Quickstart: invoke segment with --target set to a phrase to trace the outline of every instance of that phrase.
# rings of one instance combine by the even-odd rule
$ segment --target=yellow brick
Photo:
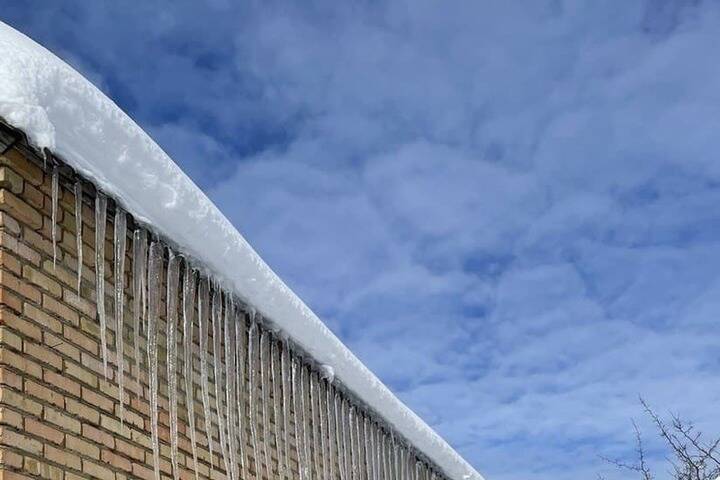
[[[82,418],[87,421],[93,424],[99,424],[100,419],[100,415],[96,408],[84,404],[76,400],[68,398],[66,401],[66,410],[70,413],[77,416]]]
[[[78,470],[81,470],[81,461],[79,457],[66,449],[68,448],[59,449],[49,445],[45,445],[45,457],[46,459],[64,466]]]
[[[48,310],[48,311],[57,315],[63,320],[74,325],[79,325],[79,317],[77,313],[66,305],[43,293],[42,303],[44,308]]]
[[[0,212],[0,227],[14,234],[19,235],[21,231],[20,224],[13,218],[5,212]]]
[[[12,312],[7,309],[0,309],[0,322],[7,327],[10,328],[28,338],[38,341],[42,340],[42,333],[39,327]]]
[[[23,269],[23,276],[31,282],[51,294],[56,298],[60,298],[62,293],[62,289],[59,283],[52,279],[48,276],[31,267],[26,265]]]
[[[0,430],[0,441],[4,445],[10,446],[38,456],[42,454],[43,444],[39,441],[30,438],[22,434],[13,431],[3,426]]]
[[[34,185],[38,186],[43,183],[44,175],[42,170],[27,159],[21,152],[16,149],[13,149],[0,156],[0,164],[11,166],[21,177]]]
[[[109,480],[114,478],[114,473],[109,469],[96,463],[83,459],[82,462],[82,471],[96,478],[105,479]]]
[[[58,333],[62,332],[62,324],[58,319],[42,310],[34,305],[26,302],[23,306],[23,311],[25,315],[47,329],[54,332]]]
[[[65,362],[65,373],[81,381],[81,382],[91,386],[97,388],[98,384],[98,379],[94,373],[85,369],[84,367],[74,363],[75,362]]]
[[[45,408],[44,415],[44,419],[66,430],[79,434],[81,430],[81,425],[79,421],[57,410],[50,408]]]
[[[5,189],[0,189],[0,210],[7,212],[22,223],[33,229],[38,229],[42,227],[42,216],[38,211],[29,204],[19,198],[9,190]]]
[[[22,350],[22,339],[11,330],[7,327],[3,326],[4,327],[0,327],[0,342],[4,346],[10,347],[16,350]]]
[[[27,359],[24,355],[19,354],[3,348],[4,349],[0,349],[0,363],[10,366],[25,373],[26,374],[31,375],[37,378],[41,378],[42,374],[42,370],[41,366],[31,360]]]
[[[32,342],[26,341],[24,344],[24,352],[31,357],[33,357],[41,364],[48,365],[58,370],[62,370],[62,358],[57,354],[46,347]]]
[[[100,448],[93,444],[87,441],[75,436],[71,435],[66,435],[66,447],[69,449],[79,453],[84,456],[99,460],[100,458]]]
[[[0,423],[12,426],[18,429],[23,429],[23,416],[19,413],[12,410],[6,407],[2,406],[0,409]]]
[[[21,176],[6,166],[2,166],[0,169],[0,188],[4,188],[10,190],[14,194],[19,195],[23,190],[23,186],[24,182]]]
[[[4,449],[0,449],[0,465],[7,467],[15,468],[20,469],[23,464],[23,457],[19,454],[9,450]]]

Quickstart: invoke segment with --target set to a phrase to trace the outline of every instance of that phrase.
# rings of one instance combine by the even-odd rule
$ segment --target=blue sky
[[[138,121],[203,188],[261,254],[372,370],[490,480],[557,480],[620,476],[597,457],[632,453],[632,417],[644,428],[654,463],[662,461],[663,453],[638,404],[640,394],[661,412],[673,411],[692,419],[709,433],[719,433],[720,189],[720,62],[715,61],[720,25],[720,2],[704,0],[534,1],[385,1],[139,2],[128,8],[119,2],[23,1],[0,0],[0,18],[44,44],[86,75]]]

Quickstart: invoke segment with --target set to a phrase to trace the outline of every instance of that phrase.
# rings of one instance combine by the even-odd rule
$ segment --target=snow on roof
[[[187,254],[199,260],[237,294],[270,320],[317,361],[331,367],[340,381],[454,480],[483,478],[435,432],[407,407],[373,374],[368,370],[269,267],[221,212],[156,143],[123,111],[85,78],[49,51],[0,21],[0,117],[26,133],[31,144],[38,148],[48,148],[118,201],[139,220],[148,224],[173,241]]]

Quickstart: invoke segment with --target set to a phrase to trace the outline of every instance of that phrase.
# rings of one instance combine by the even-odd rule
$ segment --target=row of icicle
[[[160,360],[165,360],[170,430],[170,460],[174,480],[180,479],[178,444],[178,377],[182,376],[186,417],[195,479],[200,479],[197,433],[201,431],[208,448],[210,469],[221,467],[229,480],[298,478],[302,480],[430,480],[445,478],[382,423],[348,400],[331,381],[309,366],[289,345],[263,326],[254,311],[237,304],[233,296],[194,269],[189,263],[156,240],[149,241],[147,231],[138,227],[132,233],[132,304],[133,358],[137,376],[144,355],[148,381],[154,474],[156,480],[160,480],[159,403]],[[118,416],[124,426],[125,391],[124,386],[125,365],[124,328],[126,238],[128,234],[126,213],[116,205],[114,221],[114,299],[116,326],[115,342],[118,392]],[[105,306],[105,246],[107,198],[98,191],[95,198],[95,283],[104,377],[108,379],[107,316]],[[78,181],[75,186],[76,242],[78,260],[77,288],[80,295],[83,262],[82,233],[82,184]],[[54,167],[52,175],[52,232],[54,263],[57,255],[57,236],[58,170]],[[199,366],[203,429],[198,429],[195,408],[195,366]],[[161,315],[165,318],[166,357],[160,358],[159,331]],[[165,281],[165,312],[161,312],[163,277]],[[214,423],[220,437],[214,440],[210,426]],[[141,349],[142,331],[145,335],[145,353]],[[218,455],[223,465],[214,465],[214,457]],[[214,391],[210,391],[210,375],[213,379]],[[178,352],[178,342],[182,345],[182,357]],[[214,452],[213,447],[218,444],[221,451]],[[192,341],[197,333],[198,345]]]

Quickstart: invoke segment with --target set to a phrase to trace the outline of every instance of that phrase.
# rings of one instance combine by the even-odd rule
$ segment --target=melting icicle
[[[117,362],[117,378],[119,394],[119,418],[122,427],[124,423],[124,314],[124,292],[126,241],[127,230],[126,225],[127,220],[125,212],[117,205],[116,209],[114,225],[114,293],[116,326],[115,339],[115,343]]]
[[[316,384],[318,392],[318,408],[321,449],[321,453],[323,477],[325,479],[329,477],[329,471],[328,460],[330,457],[328,452],[327,431],[328,430],[327,425],[328,419],[327,412],[326,395],[322,379],[318,378]]]
[[[270,347],[270,373],[272,386],[273,400],[273,409],[275,449],[277,453],[277,467],[278,477],[283,478],[284,474],[283,464],[281,443],[280,438],[280,383],[277,374],[277,358],[279,354],[276,341],[271,338]]]
[[[326,381],[322,381],[321,384],[323,393],[321,395],[323,407],[321,413],[324,417],[324,421],[321,425],[321,430],[324,426],[323,436],[322,437],[325,444],[323,448],[323,455],[328,455],[323,459],[327,458],[328,470],[324,470],[325,477],[335,479],[334,457],[335,458],[332,439],[332,431],[333,427],[331,423],[331,407],[330,384]]]
[[[107,322],[105,308],[105,282],[104,278],[105,266],[104,256],[106,224],[106,218],[107,198],[98,191],[96,198],[95,209],[95,253],[96,287],[96,299],[97,311],[100,324],[100,332],[103,367],[103,373],[106,381],[108,377],[107,364],[108,351],[107,353]]]
[[[247,332],[245,327],[246,323],[243,317],[238,317],[237,312],[234,312],[235,318],[235,352],[237,377],[236,386],[236,398],[238,417],[238,436],[241,479],[244,480],[249,478],[245,461],[245,451],[246,439],[244,422],[245,420],[245,380],[246,376],[245,372],[246,348]]]
[[[144,288],[146,283],[147,257],[147,235],[145,230],[138,228],[133,232],[133,256],[132,260],[133,266],[133,323],[134,345],[134,360],[136,367],[136,375],[139,382],[140,362],[140,344],[141,340],[140,333],[141,321],[145,313],[145,301],[140,301],[146,297],[146,292]]]
[[[350,466],[348,461],[350,452],[348,444],[347,410],[347,405],[344,399],[340,398],[340,413],[339,418],[340,424],[338,431],[342,433],[342,437],[341,441],[342,445],[342,473],[341,477],[343,480],[351,478]]]
[[[301,394],[300,384],[301,380],[298,374],[298,363],[297,358],[293,357],[291,368],[292,394],[294,413],[294,428],[295,438],[296,456],[298,460],[298,468],[301,480],[305,480],[306,476],[306,464],[304,452],[305,452],[302,430],[301,421],[302,403],[300,398]]]
[[[231,471],[228,474],[232,480],[237,480],[237,457],[236,453],[237,449],[237,435],[236,402],[235,395],[236,389],[235,382],[237,381],[236,372],[235,346],[236,342],[234,324],[234,305],[232,301],[232,297],[226,293],[225,296],[225,312],[224,319],[225,339],[224,343],[225,363],[225,375],[226,383],[225,387],[226,399],[226,417],[228,433],[229,458]]]
[[[170,425],[171,461],[174,480],[178,480],[180,475],[178,459],[178,410],[177,387],[177,326],[179,271],[180,258],[171,251],[169,255],[166,282],[167,287],[166,306],[166,326],[168,394]]]
[[[283,435],[285,467],[285,475],[291,478],[290,455],[290,444],[289,440],[290,422],[290,414],[291,416],[289,401],[290,393],[288,365],[289,357],[289,343],[286,341],[281,353],[281,369],[282,397],[283,419]]]
[[[308,380],[309,382],[310,404],[310,420],[312,428],[311,432],[312,436],[312,446],[314,462],[314,468],[316,477],[323,478],[323,475],[321,474],[320,461],[321,452],[318,444],[320,440],[318,413],[318,403],[317,378],[316,374],[310,373]]]
[[[306,395],[305,390],[307,383],[307,371],[306,366],[303,365],[300,374],[300,388],[301,410],[301,420],[303,433],[303,444],[304,450],[303,454],[306,462],[306,474],[308,479],[312,479],[313,475],[312,465],[312,459],[310,449],[310,441],[308,433],[308,410],[306,402]]]
[[[151,429],[151,436],[153,455],[154,474],[155,480],[160,480],[160,451],[158,431],[158,356],[157,333],[161,290],[162,247],[158,242],[154,242],[150,245],[148,272],[148,295],[147,338],[148,370],[150,401]]]
[[[193,469],[196,480],[199,480],[198,461],[195,420],[194,397],[193,364],[193,323],[196,289],[196,284],[195,273],[186,261],[185,268],[183,286],[183,358],[183,373],[185,384],[185,402],[188,419],[188,425],[193,461]]]
[[[269,450],[270,446],[269,411],[268,413],[269,396],[268,371],[269,362],[268,358],[269,342],[269,336],[264,329],[261,331],[260,344],[260,363],[262,411],[262,428],[263,448],[266,474],[268,479],[273,478],[272,469]]]
[[[351,468],[352,474],[352,478],[355,479],[359,478],[358,473],[357,456],[356,441],[354,423],[355,425],[355,409],[352,404],[349,409],[348,420],[349,437],[350,455]]]
[[[364,456],[366,477],[370,479],[373,478],[373,472],[372,465],[370,460],[371,456],[370,443],[370,434],[369,430],[368,419],[366,415],[363,415],[363,432]]]
[[[337,466],[340,480],[345,480],[345,477],[343,461],[343,451],[342,434],[341,417],[342,413],[339,404],[339,396],[334,386],[332,387],[333,401],[334,437],[337,460]]]
[[[209,287],[207,279],[201,279],[199,287],[198,302],[199,334],[201,385],[201,389],[203,408],[204,423],[210,459],[211,472],[214,468],[213,449],[211,427],[211,420],[207,358],[208,353],[208,326],[209,304]]]
[[[57,165],[55,165],[52,170],[51,191],[51,220],[52,224],[51,231],[53,251],[53,268],[56,268],[57,256],[57,213],[58,207],[59,185],[59,171]]]
[[[261,476],[260,469],[260,462],[257,435],[257,409],[254,401],[256,394],[256,379],[257,365],[256,358],[257,356],[255,352],[257,348],[256,343],[258,337],[257,332],[258,327],[255,321],[254,312],[251,316],[251,322],[248,337],[248,361],[247,363],[249,371],[248,402],[250,421],[251,439],[253,450],[253,454],[255,470],[255,475],[258,480]]]
[[[75,197],[75,210],[76,232],[77,267],[77,293],[79,298],[81,294],[82,266],[83,268],[83,247],[82,230],[83,226],[82,215],[82,185],[80,181],[76,181],[74,189]]]
[[[335,479],[336,475],[335,458],[336,460],[335,434],[334,401],[332,397],[332,386],[330,382],[326,380],[325,395],[325,400],[327,427],[327,433],[329,468],[329,474],[331,479]]]
[[[226,423],[222,405],[222,393],[224,389],[223,375],[221,367],[222,357],[221,349],[222,333],[222,297],[217,284],[213,290],[212,311],[213,333],[213,355],[216,407],[220,444],[220,448],[226,474],[230,475],[230,467],[227,449]]]

